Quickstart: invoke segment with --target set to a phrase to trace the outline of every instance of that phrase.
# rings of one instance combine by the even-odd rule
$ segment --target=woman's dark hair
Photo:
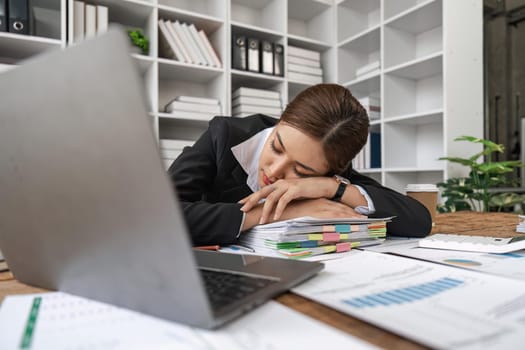
[[[368,136],[369,128],[369,119],[365,110],[348,89],[336,84],[318,84],[304,90],[295,97],[288,105],[280,118],[282,122],[286,123],[300,130],[314,138],[322,141],[323,149],[332,173],[339,174],[351,168],[351,162],[365,144]]]

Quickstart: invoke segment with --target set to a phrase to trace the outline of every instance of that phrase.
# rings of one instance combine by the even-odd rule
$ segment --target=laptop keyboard
[[[243,275],[229,273],[210,270],[205,270],[201,269],[200,271],[203,278],[208,295],[214,310],[218,310],[222,307],[256,292],[268,286],[268,285],[278,282],[274,280]]]

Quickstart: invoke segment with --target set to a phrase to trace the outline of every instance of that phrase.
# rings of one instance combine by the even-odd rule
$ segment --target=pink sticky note
[[[335,232],[324,232],[323,235],[323,241],[326,242],[336,242],[340,240],[340,236],[339,233]]]
[[[343,252],[350,251],[351,249],[351,243],[349,242],[341,242],[336,244],[336,252]]]

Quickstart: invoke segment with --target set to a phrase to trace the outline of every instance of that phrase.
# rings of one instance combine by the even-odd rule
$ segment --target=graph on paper
[[[457,279],[445,277],[436,280],[407,287],[392,289],[378,293],[370,294],[343,300],[343,302],[354,307],[359,308],[382,306],[397,305],[412,302],[431,297],[464,284],[464,281]]]
[[[523,330],[525,326],[525,282],[438,264],[368,251],[354,251],[343,258],[325,262],[325,269],[316,277],[292,289],[293,292],[427,345],[433,348],[468,349],[514,349],[523,347]]]

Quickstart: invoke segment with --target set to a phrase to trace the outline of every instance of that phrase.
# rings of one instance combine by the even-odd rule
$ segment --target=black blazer
[[[186,217],[187,224],[192,236],[193,243],[197,245],[234,243],[241,227],[243,214],[237,201],[252,193],[246,182],[247,175],[235,158],[231,150],[232,147],[241,143],[265,128],[273,127],[279,120],[258,114],[246,118],[216,117],[211,121],[207,130],[192,147],[186,147],[182,153],[169,168],[168,172],[174,184]],[[431,231],[431,218],[427,209],[417,201],[381,185],[374,180],[353,170],[344,174],[340,174],[346,177],[354,184],[362,186],[368,193],[374,204],[376,211],[371,217],[397,216],[391,223],[386,224],[388,235],[416,237],[423,237]]]

